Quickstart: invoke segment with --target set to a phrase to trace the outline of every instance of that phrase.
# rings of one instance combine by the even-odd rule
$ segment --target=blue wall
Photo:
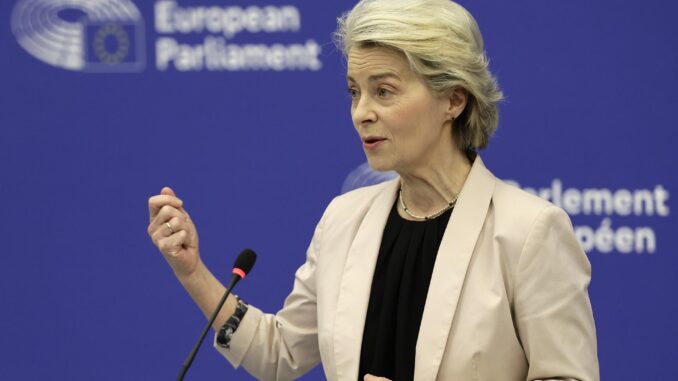
[[[176,7],[186,10],[219,5],[230,18],[252,5],[250,24],[189,24],[168,22],[170,2],[91,0],[86,8],[58,10],[57,5],[78,1],[12,0],[0,2],[0,207],[1,277],[0,354],[3,380],[128,380],[172,379],[205,321],[146,235],[148,197],[169,184],[178,192],[199,228],[203,261],[224,280],[235,256],[245,246],[260,253],[257,267],[238,293],[265,310],[276,311],[291,287],[294,270],[301,264],[314,227],[328,201],[340,192],[349,174],[366,161],[350,119],[343,59],[330,40],[336,17],[354,3],[302,0],[265,2],[201,0],[180,0]],[[550,198],[568,210],[593,266],[591,295],[597,326],[602,379],[619,380],[671,379],[677,373],[678,299],[676,221],[671,194],[678,191],[675,112],[678,102],[678,31],[676,2],[653,0],[644,2],[592,1],[504,1],[462,2],[475,15],[483,32],[492,67],[508,99],[502,105],[500,128],[482,158],[496,175]],[[189,379],[250,379],[242,370],[235,371],[207,345],[189,373]],[[264,44],[268,70],[247,70],[258,63],[245,53],[250,44]],[[319,368],[304,379],[321,379]]]

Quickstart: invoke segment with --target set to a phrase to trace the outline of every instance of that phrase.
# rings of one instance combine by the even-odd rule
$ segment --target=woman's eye
[[[355,98],[359,96],[359,92],[356,89],[352,88],[348,88],[347,91],[351,97],[351,98]]]
[[[379,97],[385,98],[383,97],[388,97],[392,94],[391,91],[385,88],[379,88],[377,92]]]

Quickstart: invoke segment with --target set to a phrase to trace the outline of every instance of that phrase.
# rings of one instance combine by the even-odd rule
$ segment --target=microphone
[[[203,330],[197,342],[183,364],[182,369],[177,380],[182,381],[193,361],[205,337],[234,286],[250,272],[256,261],[256,253],[250,249],[245,249],[240,254],[235,261],[232,273],[233,274],[230,282],[224,294],[210,318],[207,324]]]

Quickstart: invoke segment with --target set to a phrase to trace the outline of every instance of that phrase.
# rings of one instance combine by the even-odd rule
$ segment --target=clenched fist
[[[159,194],[148,198],[150,221],[147,231],[153,242],[164,256],[178,277],[186,277],[191,275],[196,269],[200,261],[198,246],[198,236],[197,231],[189,215],[183,208],[183,202],[177,197],[172,189],[168,187],[164,187]]]

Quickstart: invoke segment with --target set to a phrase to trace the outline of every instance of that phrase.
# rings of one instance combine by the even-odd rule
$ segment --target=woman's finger
[[[159,249],[162,253],[173,257],[178,256],[182,249],[183,249],[183,245],[187,236],[187,233],[184,229],[175,233],[170,236],[159,239],[157,244]]]
[[[183,206],[183,201],[175,196],[173,195],[162,194],[160,195],[155,195],[149,198],[148,202],[149,208],[149,219],[152,221],[157,215],[164,206],[168,205],[178,209]]]
[[[190,227],[187,223],[188,220],[185,215],[172,207],[166,206],[167,210],[163,208],[148,226],[147,231],[154,243],[159,239],[170,236],[176,232],[190,228]]]
[[[174,207],[169,205],[164,205],[160,210],[155,217],[151,222],[151,224],[154,228],[154,229],[158,227],[163,225],[170,220],[175,217],[179,217],[185,221],[186,219],[184,213]]]
[[[149,233],[153,241],[155,242],[163,238],[172,236],[178,232],[186,229],[186,225],[185,220],[183,216],[178,217],[174,216],[168,221],[162,224],[158,225],[153,225],[152,231]]]
[[[191,247],[197,247],[198,243],[198,239],[197,230],[189,214],[183,208],[180,210],[183,215],[184,220],[183,225],[188,234],[187,239],[184,245]]]

